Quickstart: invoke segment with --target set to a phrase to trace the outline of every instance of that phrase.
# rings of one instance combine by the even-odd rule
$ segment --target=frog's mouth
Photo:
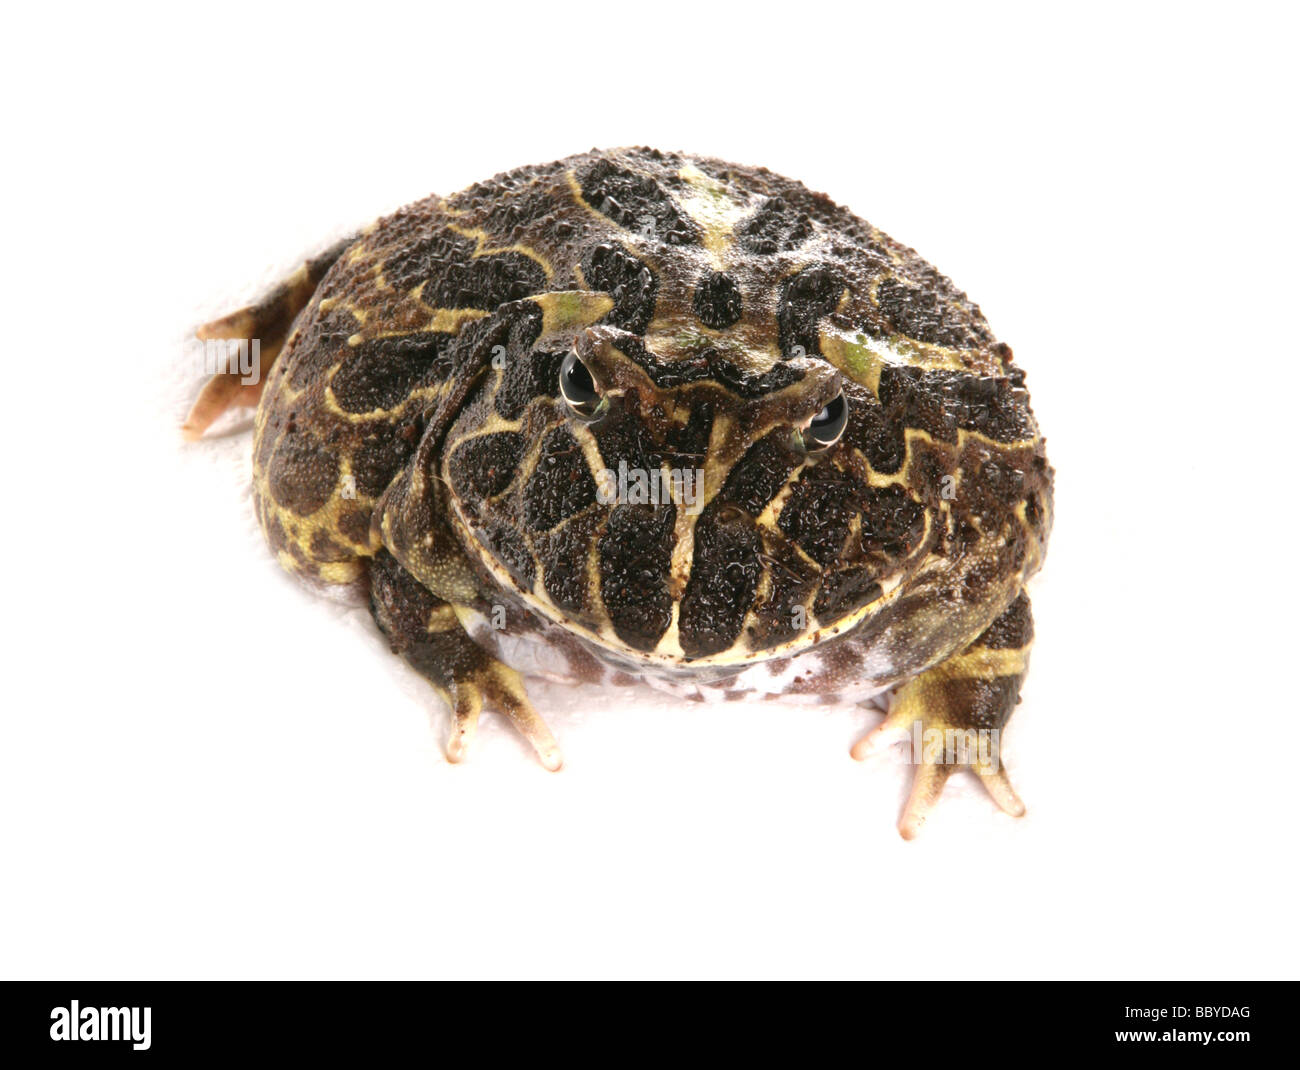
[[[913,556],[899,563],[899,568],[874,582],[875,596],[826,624],[811,619],[804,628],[782,642],[758,647],[751,642],[755,612],[751,607],[735,641],[724,648],[706,653],[692,653],[683,647],[680,630],[682,598],[673,598],[670,622],[651,649],[639,648],[620,637],[606,611],[590,614],[585,620],[555,604],[538,575],[532,587],[527,589],[489,549],[493,542],[490,532],[470,522],[453,494],[449,513],[454,530],[462,546],[475,549],[478,566],[510,598],[548,623],[582,640],[593,652],[610,662],[630,669],[647,668],[670,673],[708,668],[733,669],[797,655],[817,645],[846,635],[890,606],[904,590],[906,576],[914,571],[928,550],[930,517],[926,518],[927,532]]]

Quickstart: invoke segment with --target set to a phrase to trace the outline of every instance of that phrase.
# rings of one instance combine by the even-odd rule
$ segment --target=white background
[[[1295,23],[1284,7],[1091,5],[1073,15],[1039,6],[709,5],[309,5],[296,13],[263,4],[62,13],[6,31],[4,212],[4,704],[0,767],[0,973],[22,977],[496,976],[1273,977],[1295,974],[1295,624],[1297,276]],[[824,191],[922,253],[971,294],[1024,366],[1058,475],[1054,545],[1033,591],[1039,635],[1030,678],[1007,738],[1009,769],[1030,813],[1019,822],[999,813],[966,776],[955,778],[919,841],[903,843],[893,827],[907,786],[902,760],[853,763],[847,749],[877,718],[865,711],[677,704],[651,694],[535,688],[568,762],[548,775],[500,720],[486,716],[472,760],[453,768],[441,756],[444,716],[427,687],[388,653],[365,612],[320,600],[277,571],[250,513],[248,432],[185,448],[176,429],[197,387],[183,349],[194,324],[237,306],[328,240],[422,195],[589,148],[641,143],[766,165]]]

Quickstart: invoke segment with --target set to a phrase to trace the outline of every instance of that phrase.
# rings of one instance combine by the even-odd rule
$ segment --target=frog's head
[[[785,656],[850,629],[887,598],[926,540],[931,514],[901,480],[879,479],[866,460],[890,434],[878,399],[819,355],[727,349],[716,335],[648,332],[643,336],[605,325],[588,325],[553,341],[537,327],[527,345],[504,343],[448,432],[437,462],[452,528],[478,568],[536,612],[618,657],[645,664],[734,664]]]

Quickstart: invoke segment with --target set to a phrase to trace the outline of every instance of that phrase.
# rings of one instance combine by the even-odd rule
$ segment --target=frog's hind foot
[[[338,243],[319,256],[309,259],[256,303],[196,328],[196,337],[203,341],[223,341],[240,343],[240,369],[218,371],[206,382],[182,426],[182,433],[187,440],[197,440],[225,412],[234,406],[256,406],[270,370],[288,338],[298,315],[308,304],[327,271],[355,239],[349,238]]]
[[[971,646],[899,687],[887,718],[852,748],[851,755],[860,761],[902,740],[910,740],[915,771],[912,788],[897,828],[904,839],[914,839],[937,803],[950,776],[962,767],[975,773],[998,807],[1012,816],[1021,817],[1026,811],[1001,763],[1001,731],[1018,701],[1032,639],[1032,621],[1028,599],[1023,593]]]
[[[461,762],[470,748],[484,704],[504,714],[534,749],[543,767],[555,772],[564,762],[553,734],[527,697],[520,675],[482,649],[466,634],[454,606],[431,594],[387,552],[378,554],[371,566],[371,606],[374,617],[397,653],[432,684],[451,707],[451,727],[446,746],[446,757],[453,763]]]

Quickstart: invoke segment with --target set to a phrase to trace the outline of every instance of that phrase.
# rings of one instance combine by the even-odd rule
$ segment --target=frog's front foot
[[[851,755],[860,761],[903,739],[910,742],[915,770],[912,789],[898,825],[901,836],[914,839],[938,800],[949,777],[961,767],[973,771],[1001,810],[1016,817],[1026,812],[1001,763],[1001,731],[1018,701],[1033,634],[1028,598],[1023,593],[970,647],[903,684],[894,695],[892,706],[884,721],[852,747]]]
[[[520,675],[477,645],[463,629],[454,606],[432,595],[387,552],[377,555],[371,566],[371,611],[397,654],[437,689],[452,709],[452,722],[446,746],[447,759],[454,763],[463,760],[471,743],[484,705],[503,713],[533,747],[542,765],[555,772],[564,762],[555,738],[528,698]]]

